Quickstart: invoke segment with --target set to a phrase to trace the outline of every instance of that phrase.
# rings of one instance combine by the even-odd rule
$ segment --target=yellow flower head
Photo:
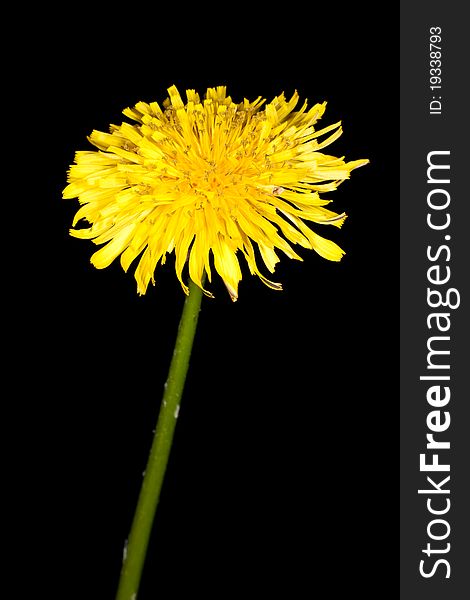
[[[187,262],[190,277],[201,289],[204,271],[211,282],[212,268],[221,276],[234,302],[238,296],[238,284],[242,277],[239,258],[243,253],[250,271],[271,288],[279,290],[282,286],[265,278],[258,269],[256,247],[267,269],[272,273],[278,260],[276,249],[293,259],[302,260],[292,248],[291,243],[312,249],[328,260],[339,261],[344,253],[337,245],[312,231],[303,221],[340,227],[346,217],[323,207],[331,201],[319,197],[319,193],[334,191],[353,169],[368,163],[365,159],[350,162],[322,153],[323,149],[339,137],[342,131],[340,122],[317,130],[315,126],[325,110],[326,102],[307,109],[307,101],[299,110],[293,111],[299,101],[297,92],[287,101],[283,93],[263,108],[263,98],[235,104],[223,86],[208,89],[202,102],[195,90],[186,90],[186,105],[174,85],[162,107],[155,103],[140,102],[122,112],[138,124],[111,125],[109,134],[94,130],[88,140],[100,150],[77,152],[63,194],[64,198],[78,197],[81,206],[73,220],[73,228],[83,218],[92,225],[88,228],[70,229],[73,236],[105,245],[92,255],[91,262],[97,268],[107,267],[119,255],[124,271],[140,255],[135,274],[139,294],[144,294],[159,262],[165,263],[167,253],[175,252],[175,271],[186,293],[188,289],[183,281],[183,270]]]

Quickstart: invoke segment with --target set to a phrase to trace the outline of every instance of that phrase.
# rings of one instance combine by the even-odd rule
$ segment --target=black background
[[[34,186],[30,187],[32,242],[20,279],[21,324],[14,354],[22,368],[15,390],[21,425],[17,451],[25,455],[27,495],[21,508],[28,517],[17,547],[39,592],[47,590],[49,598],[114,598],[124,545],[140,485],[184,296],[176,279],[172,259],[156,273],[157,286],[139,298],[132,273],[124,274],[118,264],[99,272],[88,263],[95,246],[67,235],[78,202],[60,198],[75,150],[90,148],[85,135],[122,121],[121,110],[139,100],[162,101],[173,82],[181,90],[225,84],[235,101],[298,91],[312,103],[328,100],[324,125],[343,120],[344,134],[328,151],[348,159],[370,158],[370,162],[331,194],[332,209],[350,215],[341,230],[321,231],[348,252],[339,264],[300,248],[303,263],[283,258],[273,279],[283,282],[284,292],[270,291],[245,268],[238,302],[233,305],[220,281],[212,285],[216,300],[204,299],[189,375],[139,598],[177,598],[192,595],[225,599],[229,595],[295,598],[316,597],[321,583],[333,599],[348,590],[367,598],[382,597],[397,582],[397,529],[394,425],[398,383],[398,109],[398,64],[393,50],[397,18],[361,3],[359,12],[339,6],[263,5],[257,14],[246,5],[184,7],[135,5],[122,12],[114,6],[102,20],[92,8],[44,17],[32,36],[22,76],[28,91],[23,97],[35,123],[30,141],[35,148]]]

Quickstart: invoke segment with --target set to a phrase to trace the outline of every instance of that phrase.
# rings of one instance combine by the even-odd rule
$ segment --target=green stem
[[[189,285],[189,296],[186,298],[180,322],[172,359],[161,405],[154,437],[126,549],[122,567],[116,600],[136,600],[150,535],[173,439],[181,399],[187,372],[201,304],[202,290],[191,281]]]

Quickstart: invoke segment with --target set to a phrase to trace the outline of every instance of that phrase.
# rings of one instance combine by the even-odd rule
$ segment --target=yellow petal
[[[298,227],[311,243],[313,249],[320,255],[328,260],[335,261],[340,261],[345,253],[338,245],[331,241],[320,236],[307,227],[299,218],[292,215],[285,215]]]
[[[238,284],[242,277],[240,266],[235,253],[221,236],[218,236],[215,248],[213,249],[214,255],[214,264],[215,268],[224,281],[231,298],[235,302],[238,298]]]
[[[126,247],[132,235],[132,233],[135,227],[135,224],[131,223],[117,234],[113,239],[102,248],[93,254],[91,258],[91,262],[96,268],[101,269],[109,266],[112,262]]]
[[[275,271],[275,266],[279,261],[279,259],[275,252],[273,248],[261,243],[258,244],[262,258],[268,269],[271,273]]]
[[[64,199],[69,199],[74,198],[78,196],[89,189],[89,184],[85,181],[81,180],[79,181],[75,181],[69,184],[63,191],[62,195]]]

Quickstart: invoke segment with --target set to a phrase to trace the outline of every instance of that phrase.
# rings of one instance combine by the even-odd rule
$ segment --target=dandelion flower
[[[297,245],[314,250],[329,261],[339,261],[344,253],[340,247],[311,229],[305,222],[319,226],[332,225],[340,228],[346,216],[324,208],[330,201],[319,196],[334,191],[353,169],[368,163],[366,159],[348,162],[322,152],[343,133],[340,122],[319,129],[316,124],[325,111],[326,102],[307,108],[307,101],[296,111],[299,98],[297,92],[287,101],[283,93],[268,104],[260,97],[251,102],[234,103],[223,86],[208,89],[203,101],[195,90],[187,90],[185,104],[176,87],[172,86],[162,108],[157,102],[140,102],[122,112],[137,124],[111,125],[109,134],[94,130],[88,139],[99,151],[77,151],[63,195],[65,199],[78,197],[81,206],[75,216],[70,235],[104,245],[91,257],[92,264],[99,269],[109,266],[119,255],[124,271],[139,257],[135,273],[138,293],[144,294],[150,282],[155,283],[156,264],[165,262],[167,255],[174,251],[176,274],[186,294],[188,289],[183,280],[183,271],[187,263],[190,279],[202,289],[204,272],[210,283],[213,270],[223,279],[233,301],[237,300],[239,283],[242,277],[239,259],[243,255],[250,271],[271,288],[279,290],[281,285],[266,278],[260,271],[260,261],[273,274],[280,251],[292,259],[303,260],[292,247]],[[83,219],[92,225],[87,228],[74,228]]]

